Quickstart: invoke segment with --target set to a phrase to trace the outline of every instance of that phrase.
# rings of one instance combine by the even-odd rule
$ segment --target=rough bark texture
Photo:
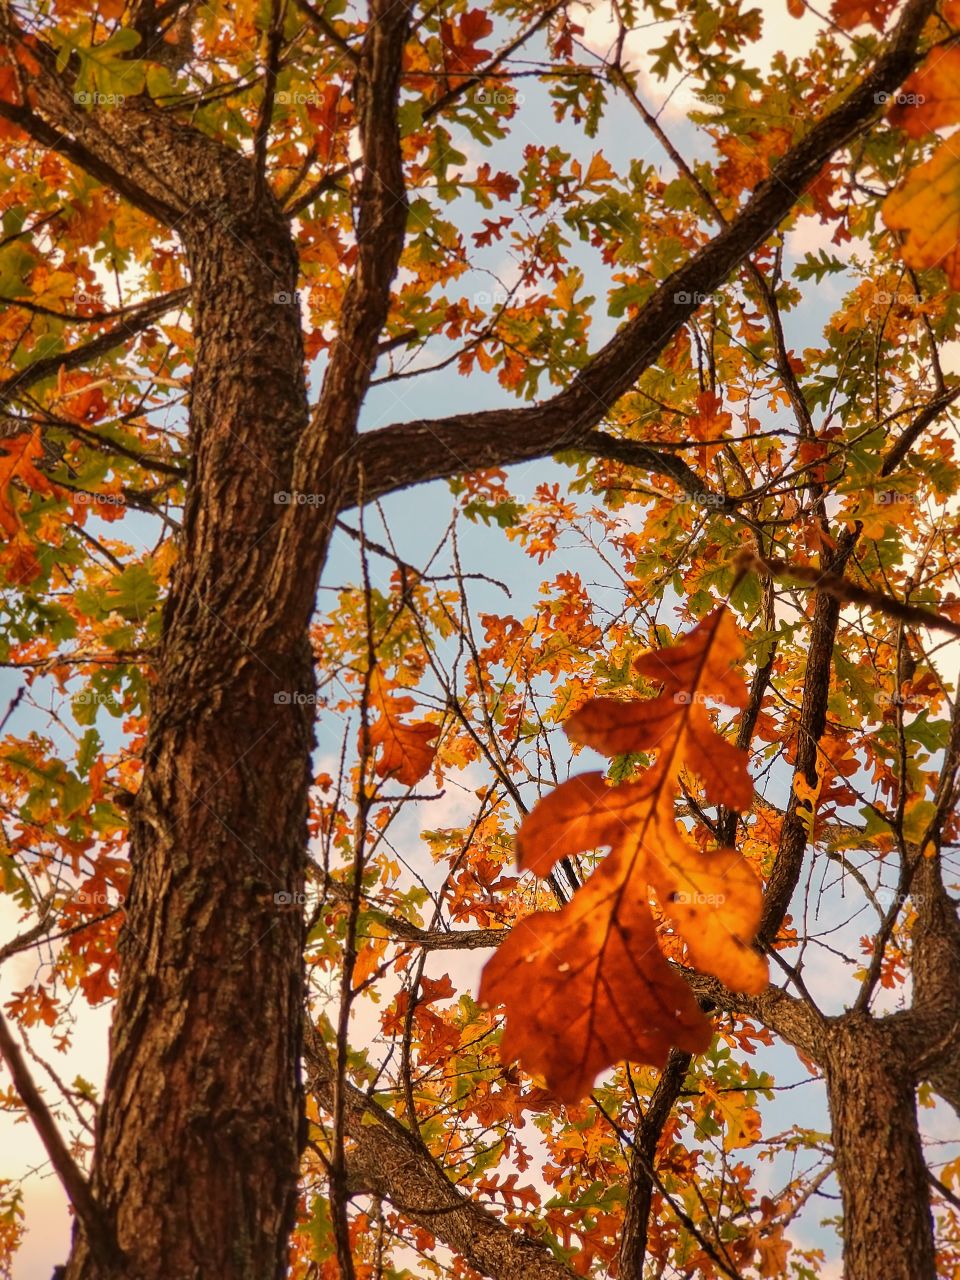
[[[198,134],[150,117],[139,120],[137,145],[165,149],[171,189],[186,207],[175,223],[190,266],[197,350],[191,401],[192,470],[177,572],[167,604],[144,773],[131,824],[132,883],[124,935],[125,960],[113,1024],[110,1068],[98,1132],[93,1188],[136,1280],[265,1280],[285,1274],[287,1241],[294,1222],[302,1115],[303,917],[299,904],[305,869],[314,679],[307,629],[339,495],[340,462],[366,392],[403,238],[406,211],[394,112],[408,15],[405,5],[375,5],[360,83],[364,166],[358,259],[317,410],[308,415],[297,286],[298,263],[288,224],[251,163]],[[67,1269],[68,1280],[105,1280],[80,1233]],[[288,500],[292,491],[310,495],[305,505]]]
[[[844,1280],[937,1280],[927,1173],[918,1131],[914,1082],[890,1034],[883,1034],[868,1015],[847,1016],[833,1029],[826,1061],[828,1090],[837,1173],[843,1198]]]
[[[302,912],[294,903],[303,886],[312,709],[288,695],[311,692],[313,677],[304,613],[288,631],[289,643],[266,650],[256,636],[268,608],[261,584],[275,553],[279,513],[274,494],[290,489],[293,445],[308,421],[298,309],[281,299],[296,292],[297,263],[286,224],[269,200],[251,211],[252,169],[246,162],[233,165],[228,192],[218,190],[216,168],[196,190],[200,202],[180,226],[192,273],[198,355],[191,400],[193,466],[179,567],[167,606],[160,674],[153,694],[145,776],[131,825],[132,884],[124,936],[125,961],[113,1026],[110,1066],[98,1137],[93,1191],[114,1220],[118,1242],[137,1280],[210,1276],[262,1279],[284,1275],[287,1234],[293,1223],[299,1157]],[[67,1271],[70,1280],[98,1275],[81,1237]],[[238,213],[226,225],[219,211],[225,198]]]

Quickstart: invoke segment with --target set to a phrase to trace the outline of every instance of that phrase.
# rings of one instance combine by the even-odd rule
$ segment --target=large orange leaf
[[[960,46],[932,49],[921,67],[905,81],[889,113],[891,122],[901,127],[916,139],[930,131],[960,122]]]
[[[904,260],[915,269],[943,268],[953,288],[960,288],[960,154],[951,140],[942,144],[928,161],[911,171],[905,183],[889,195],[883,205],[883,217],[888,227],[908,234],[902,250]]]
[[[753,786],[746,765],[746,756],[714,730],[705,704],[708,699],[742,707],[746,699],[746,687],[734,664],[742,651],[734,624],[725,610],[717,610],[678,645],[666,651],[650,651],[633,663],[636,673],[664,685],[661,696],[649,701],[624,703],[616,700],[598,698],[587,701],[566,723],[567,733],[575,740],[610,755],[656,750],[659,755],[652,775],[676,779],[683,764],[700,774],[708,800],[745,810],[753,799]]]
[[[703,853],[676,822],[675,802],[682,771],[700,778],[707,801],[741,809],[750,805],[753,793],[745,754],[715,731],[705,705],[708,700],[743,706],[747,690],[737,668],[743,650],[731,617],[721,608],[675,647],[643,655],[634,665],[638,673],[664,685],[658,698],[639,701],[592,698],[566,724],[571,737],[608,754],[656,752],[656,762],[636,781],[610,787],[599,772],[577,776],[556,788],[524,821],[517,838],[519,865],[544,877],[560,857],[606,846],[612,851],[562,911],[537,913],[518,925],[485,968],[480,993],[482,1000],[507,1006],[503,1055],[520,1058],[567,1101],[583,1097],[600,1071],[625,1057],[662,1066],[671,1044],[698,1053],[709,1043],[710,1028],[684,983],[660,954],[648,895],[652,887],[665,917],[683,938],[693,964],[738,990],[759,993],[767,983],[767,962],[750,946],[763,908],[760,884],[746,861],[732,848]]]
[[[622,842],[631,824],[647,810],[649,795],[640,782],[611,787],[600,772],[577,776],[558,786],[545,797],[525,819],[517,835],[516,845],[518,865],[524,870],[531,870],[541,877],[546,876],[559,858],[604,846],[615,847]]]
[[[505,1060],[520,1058],[528,1070],[543,1075],[554,1092],[567,1103],[580,1100],[601,1070],[624,1058],[662,1065],[673,1044],[695,1053],[705,1051],[712,1037],[711,1027],[685,983],[668,965],[660,952],[637,857],[617,876],[594,876],[560,912],[538,912],[517,924],[485,969],[480,992],[482,1001],[507,1005],[507,1027],[500,1050]]]
[[[372,674],[370,685],[370,701],[378,714],[369,727],[369,745],[379,752],[375,767],[381,776],[393,778],[405,786],[413,786],[427,774],[436,754],[435,741],[439,734],[439,726],[426,721],[409,722],[401,718],[416,708],[413,698],[406,694],[398,696],[392,693],[378,667]]]

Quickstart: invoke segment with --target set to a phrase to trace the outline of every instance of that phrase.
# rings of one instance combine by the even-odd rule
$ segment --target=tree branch
[[[0,406],[18,397],[37,382],[57,373],[62,369],[67,370],[81,367],[112,350],[145,329],[164,313],[187,302],[190,295],[189,289],[183,288],[157,297],[127,309],[118,324],[84,343],[65,352],[39,359],[0,383]]]
[[[620,1280],[642,1280],[654,1186],[655,1160],[660,1138],[681,1091],[693,1056],[673,1048],[651,1096],[646,1111],[637,1125],[632,1148],[620,1252]]]
[[[82,1226],[91,1250],[105,1270],[105,1275],[112,1275],[122,1260],[112,1229],[94,1199],[87,1181],[72,1157],[47,1106],[34,1081],[5,1017],[0,1012],[0,1053],[10,1073],[14,1086],[26,1109]]]
[[[583,448],[584,437],[654,361],[680,328],[699,309],[698,299],[720,287],[739,264],[785,219],[828,159],[849,142],[876,116],[884,96],[895,90],[917,61],[916,45],[927,17],[934,9],[933,0],[908,0],[893,36],[868,75],[840,105],[821,119],[776,165],[770,177],[760,184],[735,219],[661,284],[656,293],[585,366],[566,389],[540,404],[396,424],[359,436],[352,448],[349,479],[340,500],[342,508],[356,504],[360,471],[367,500],[413,485],[466,472],[536,459],[567,449]]]
[[[348,1176],[351,1187],[390,1201],[405,1218],[428,1230],[482,1275],[501,1280],[574,1280],[574,1273],[554,1256],[548,1245],[509,1229],[490,1211],[457,1189],[408,1129],[348,1081],[343,1090],[344,1126],[352,1144],[348,1157]],[[332,1112],[335,1074],[328,1052],[308,1020],[306,1056],[309,1071],[308,1088],[324,1111]]]
[[[923,606],[910,604],[884,592],[860,586],[841,574],[808,565],[799,565],[774,557],[764,557],[751,550],[741,554],[740,563],[768,576],[793,580],[804,583],[831,596],[842,604],[856,604],[901,620],[930,629],[943,631],[960,638],[960,623],[938,612]]]

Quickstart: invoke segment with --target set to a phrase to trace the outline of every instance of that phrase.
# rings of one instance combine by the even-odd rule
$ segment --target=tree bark
[[[234,208],[243,211],[224,224],[210,191],[198,190],[198,207],[180,227],[193,279],[197,357],[191,400],[192,471],[180,558],[168,603],[141,790],[131,824],[132,885],[123,939],[124,963],[113,1027],[110,1068],[98,1132],[93,1191],[112,1220],[129,1276],[150,1280],[211,1276],[263,1280],[285,1274],[287,1236],[294,1218],[299,1157],[303,922],[296,896],[303,890],[313,708],[293,697],[314,689],[306,616],[290,621],[287,643],[267,651],[256,640],[267,609],[260,587],[274,557],[281,512],[273,495],[289,489],[294,445],[308,420],[296,286],[297,262],[286,223],[269,197],[251,210],[252,166],[236,164]],[[66,1274],[70,1280],[103,1279],[80,1234]]]
[[[303,911],[315,685],[309,627],[333,521],[342,498],[343,461],[370,379],[407,222],[396,108],[409,8],[392,0],[375,0],[357,80],[364,157],[357,258],[316,411],[308,414],[297,285],[299,265],[288,222],[250,160],[152,117],[141,124],[147,140],[166,147],[187,211],[176,221],[191,273],[197,353],[190,405],[191,473],[177,572],[168,597],[142,784],[131,820],[131,889],[123,938],[125,958],[113,1022],[108,1080],[98,1126],[92,1190],[127,1261],[116,1280],[268,1280],[285,1276],[302,1147]],[[78,1231],[66,1280],[109,1280]]]
[[[834,1149],[843,1207],[844,1280],[936,1280],[935,1251],[927,1172],[918,1130],[914,1079],[897,1048],[893,1022],[877,1022],[866,1013],[848,1014],[832,1026],[825,1060]]]

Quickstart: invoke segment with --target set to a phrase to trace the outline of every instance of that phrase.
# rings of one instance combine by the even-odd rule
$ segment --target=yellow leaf
[[[721,1092],[705,1084],[704,1092],[711,1102],[714,1111],[724,1127],[723,1146],[726,1152],[751,1146],[760,1136],[760,1115],[748,1102],[744,1092]]]
[[[600,151],[591,158],[584,180],[584,185],[589,187],[596,183],[609,180],[615,176],[615,171]]]
[[[949,141],[939,147],[930,160],[910,172],[904,185],[890,194],[883,205],[883,216],[888,228],[908,233],[902,252],[905,263],[916,269],[942,268],[954,289],[960,288],[960,151]]]

